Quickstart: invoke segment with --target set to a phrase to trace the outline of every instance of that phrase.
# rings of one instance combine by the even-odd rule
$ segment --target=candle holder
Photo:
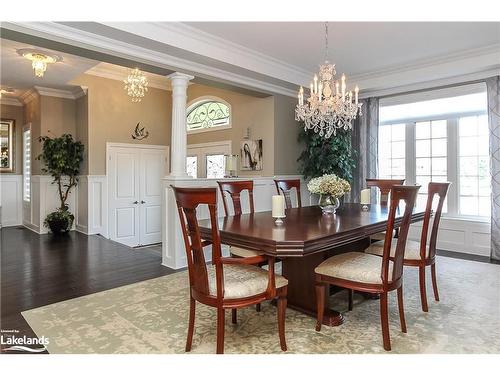
[[[280,226],[284,224],[283,218],[284,218],[284,216],[282,217],[274,217],[275,221],[275,225]]]

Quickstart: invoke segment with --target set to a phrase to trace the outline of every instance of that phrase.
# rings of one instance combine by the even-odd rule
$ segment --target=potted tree
[[[72,134],[63,134],[62,136],[54,138],[46,136],[42,136],[38,139],[42,144],[42,153],[36,158],[44,163],[42,171],[50,174],[53,178],[52,183],[57,185],[60,202],[60,207],[55,211],[47,215],[44,225],[50,229],[52,233],[57,234],[66,233],[71,229],[74,219],[74,215],[68,210],[67,200],[73,188],[77,186],[81,163],[83,159],[84,146],[81,142],[73,140]]]

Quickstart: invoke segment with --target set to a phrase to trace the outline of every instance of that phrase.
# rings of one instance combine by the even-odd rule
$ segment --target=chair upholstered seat
[[[233,256],[245,258],[263,255],[266,254],[262,251],[256,250],[250,250],[237,247],[231,246],[229,250],[230,252]]]
[[[356,252],[350,252],[334,256],[329,258],[316,267],[315,272],[319,274],[332,277],[356,282],[372,284],[382,284],[381,272],[382,266],[382,258],[371,254]],[[391,260],[389,263],[389,274],[388,272],[389,281],[392,281],[392,275],[393,263]]]
[[[268,271],[252,265],[236,264],[226,264],[223,269],[224,277],[224,298],[228,299],[243,298],[259,294],[265,292],[268,284]],[[216,281],[216,276],[215,265],[207,267],[209,290],[210,295],[217,296]],[[289,284],[288,280],[281,275],[275,275],[276,290]]]
[[[405,248],[404,259],[417,260],[421,259],[420,254],[420,242],[417,241],[407,240]],[[364,253],[382,256],[383,254],[384,240],[380,242],[376,242],[366,249]],[[394,239],[391,244],[390,257],[394,257],[397,244],[397,239]],[[429,248],[427,245],[426,250],[426,257],[430,256],[429,255]]]

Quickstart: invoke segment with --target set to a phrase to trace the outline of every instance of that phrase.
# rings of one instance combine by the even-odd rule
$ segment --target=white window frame
[[[22,145],[23,165],[23,194],[22,192],[23,197],[23,201],[28,203],[31,202],[31,180],[32,172],[31,174],[32,160],[32,148],[33,142],[32,144],[32,139],[31,122],[23,127]],[[29,132],[30,140],[29,171],[27,171],[26,154],[26,132]],[[29,190],[27,193],[27,186],[29,186]]]
[[[483,222],[490,222],[490,217],[463,215],[459,214],[459,157],[460,153],[459,146],[459,139],[458,122],[461,117],[487,115],[486,111],[463,112],[451,113],[444,116],[435,116],[401,119],[381,123],[380,126],[389,126],[393,124],[406,124],[405,154],[406,184],[411,185],[416,183],[416,154],[415,145],[416,136],[415,132],[416,122],[447,120],[447,175],[448,181],[452,182],[447,197],[447,212],[442,215],[450,218]]]
[[[195,134],[223,130],[232,129],[232,106],[228,102],[223,99],[219,97],[213,96],[201,96],[194,99],[189,102],[187,106],[186,115],[187,116],[193,108],[206,102],[212,101],[224,103],[229,109],[229,120],[228,124],[207,128],[198,129],[192,130],[187,129],[187,134]],[[186,129],[187,127],[187,117],[186,119]]]
[[[232,141],[219,141],[217,142],[213,142],[192,144],[188,144],[187,149],[187,157],[191,156],[195,156],[198,158],[197,163],[197,178],[201,178],[206,179],[206,156],[211,155],[219,155],[217,154],[232,155]]]

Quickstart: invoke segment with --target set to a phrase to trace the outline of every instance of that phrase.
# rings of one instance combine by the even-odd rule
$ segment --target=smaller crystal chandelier
[[[325,63],[320,65],[319,76],[315,75],[313,81],[310,85],[310,96],[304,104],[304,90],[301,85],[298,95],[298,103],[295,110],[295,118],[299,121],[304,121],[304,130],[312,129],[322,137],[329,138],[332,134],[335,136],[338,129],[342,129],[347,130],[352,128],[351,121],[361,114],[361,103],[358,103],[358,95],[359,89],[357,85],[353,91],[346,91],[346,78],[344,73],[339,81],[334,79],[336,74],[335,65],[328,62],[328,23],[325,23]]]
[[[132,70],[124,81],[125,85],[124,88],[127,92],[128,96],[132,97],[132,102],[140,102],[145,95],[148,90],[148,81],[145,75],[137,68]]]
[[[59,56],[55,55],[49,55],[43,52],[37,50],[27,49],[22,49],[17,51],[20,55],[29,60],[32,61],[32,66],[35,77],[41,78],[43,77],[48,65],[48,64],[52,64],[60,61],[63,59]]]

